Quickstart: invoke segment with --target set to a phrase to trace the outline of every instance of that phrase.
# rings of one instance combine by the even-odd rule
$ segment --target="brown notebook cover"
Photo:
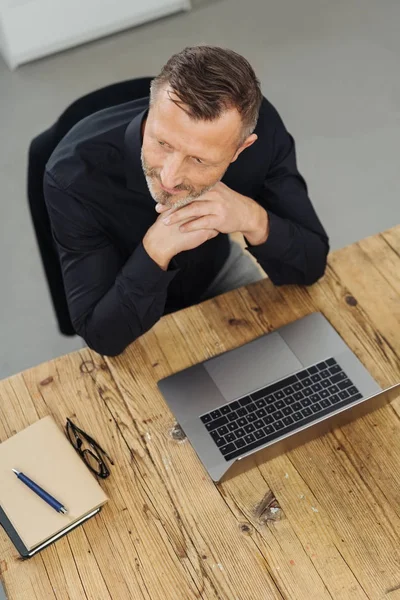
[[[25,557],[31,556],[86,520],[98,512],[108,499],[104,492],[71,444],[52,418],[47,416],[0,444],[0,522],[21,555]],[[57,512],[16,477],[12,470],[13,468],[23,473],[63,504],[68,511],[65,515]]]

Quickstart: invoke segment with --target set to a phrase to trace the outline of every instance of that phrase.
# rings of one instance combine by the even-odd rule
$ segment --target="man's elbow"
[[[88,344],[89,347],[97,353],[107,357],[116,357],[122,354],[126,348],[127,346],[115,348],[111,346],[106,345],[102,346],[96,345],[96,347],[92,346],[93,345]]]
[[[318,256],[313,259],[312,263],[312,267],[307,270],[304,277],[304,285],[309,286],[314,284],[324,276],[326,270],[327,262],[327,258],[329,251],[329,244],[327,240],[324,243],[324,248],[319,252]]]
[[[307,286],[311,286],[318,282],[324,275],[325,274],[325,270],[326,264],[323,269],[314,270],[311,272],[306,274],[304,280],[303,285]]]
[[[98,353],[104,356],[111,357],[115,357],[123,353],[129,343],[122,344],[120,343],[116,343],[112,340],[95,340],[83,337],[88,347]]]
[[[113,333],[110,335],[104,335],[104,333],[88,330],[88,328],[80,327],[75,326],[76,333],[81,336],[90,349],[101,355],[109,357],[115,357],[123,353],[127,346],[135,340],[133,339],[127,340],[118,339],[118,336]]]

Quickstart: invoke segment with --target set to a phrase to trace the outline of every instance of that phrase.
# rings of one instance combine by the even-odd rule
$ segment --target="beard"
[[[198,190],[196,190],[193,186],[181,184],[173,188],[178,191],[187,192],[186,196],[175,202],[172,200],[176,195],[161,189],[156,189],[156,181],[161,182],[158,169],[149,167],[144,157],[143,150],[142,148],[141,155],[141,162],[147,185],[150,193],[155,202],[168,206],[170,208],[180,208],[195,200],[212,189],[221,179],[221,178],[209,185],[205,186]]]

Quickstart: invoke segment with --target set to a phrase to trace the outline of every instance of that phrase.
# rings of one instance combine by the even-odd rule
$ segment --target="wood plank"
[[[290,522],[300,539],[302,547],[307,547],[312,550],[311,554],[322,558],[320,564],[316,564],[317,569],[321,569],[321,576],[323,580],[333,597],[343,598],[344,594],[349,597],[364,597],[365,593],[357,581],[359,571],[354,575],[340,553],[340,549],[335,546],[334,541],[337,536],[334,523],[332,528],[322,535],[319,527],[310,545],[310,536],[304,535],[306,518],[304,512],[297,514],[296,507],[299,503],[300,496],[307,498],[313,498],[312,486],[308,485],[302,478],[303,470],[298,464],[297,480],[301,483],[301,490],[298,494],[292,495],[287,498],[279,493],[280,488],[276,488],[270,478],[265,477],[280,507],[285,511],[288,501],[290,513]],[[314,300],[313,294],[308,291],[297,288],[281,288],[280,292],[286,296],[285,316],[290,314],[290,309],[300,308],[301,312],[305,314],[321,308]],[[255,288],[251,285],[251,289],[247,288],[250,297],[248,309],[256,300],[262,309],[260,316],[271,306],[265,301],[265,308],[259,293],[255,296]],[[293,471],[293,467],[288,465],[285,457],[281,457],[279,461],[287,466],[281,468],[281,472],[287,473]],[[313,525],[311,531],[315,530],[315,515],[309,510],[309,518],[312,517]],[[243,506],[248,506],[249,499],[245,497],[242,501]],[[310,447],[309,451],[312,456],[312,443],[304,448]],[[350,308],[347,303],[343,303],[344,310]],[[273,468],[273,461],[268,464],[268,468]],[[252,479],[256,476],[253,470],[250,475]],[[287,560],[282,563],[287,566],[291,560]],[[396,478],[394,473],[393,481],[396,485]],[[330,569],[331,564],[335,565],[335,569]],[[324,296],[323,304],[327,301]],[[359,332],[364,331],[361,326]],[[276,307],[279,312],[279,303]],[[334,309],[337,313],[337,304]],[[331,561],[325,559],[329,556]],[[241,291],[242,297],[246,296]],[[276,315],[273,316],[276,323]],[[237,496],[234,500],[237,504]],[[342,316],[338,315],[339,321]],[[289,306],[289,313],[286,307]]]
[[[400,275],[399,256],[386,239],[384,235],[377,235],[360,241],[358,245],[365,256],[365,261],[369,261],[370,264],[378,270],[383,278],[393,289],[398,296],[400,296]]]
[[[400,366],[397,351],[386,340],[380,332],[386,328],[385,314],[378,318],[372,324],[369,315],[363,307],[363,299],[355,305],[347,300],[352,297],[349,290],[343,287],[333,271],[329,270],[328,275],[322,282],[308,290],[293,288],[282,289],[289,304],[300,307],[304,313],[310,309],[310,300],[314,301],[316,310],[322,310],[342,336],[356,352],[362,361],[383,385],[390,385],[398,381]],[[393,514],[393,523],[398,537],[399,489],[399,463],[400,449],[397,442],[399,423],[395,412],[388,407],[338,431],[338,435],[343,435],[343,431],[348,432],[347,444],[349,456],[357,456],[356,466],[363,474],[365,469],[373,471],[368,485],[361,483],[374,491],[374,497],[379,498],[379,510]],[[302,466],[308,464],[307,459],[313,457],[313,452],[306,452],[308,446],[313,447],[313,443],[302,448],[302,460],[296,463],[300,471]],[[389,565],[385,567],[390,571],[392,557],[387,558],[385,541],[378,538],[379,543],[383,545],[382,552],[376,553],[389,561]],[[379,581],[379,572],[375,578],[375,573],[365,585],[373,588]],[[380,583],[379,594],[384,592],[385,571],[382,567],[380,573],[383,577]],[[388,311],[396,307],[397,299],[395,296],[388,305]],[[362,270],[367,281],[369,269],[376,270],[373,264]],[[355,535],[367,524],[361,521],[355,527]],[[359,580],[362,564],[354,568]],[[332,494],[335,498],[336,504],[342,505],[332,490]],[[393,406],[398,411],[400,398]],[[376,564],[376,558],[372,557],[372,565]],[[343,473],[339,481],[343,484]],[[305,291],[310,299],[304,298]],[[359,499],[365,498],[362,492]],[[358,559],[363,560],[362,552]],[[363,552],[369,547],[367,543]],[[389,575],[395,578],[394,572]],[[354,556],[353,548],[350,555]],[[382,357],[377,360],[377,354]],[[394,443],[390,442],[394,436]],[[348,264],[344,258],[343,263]],[[380,421],[377,428],[378,417]],[[315,487],[313,482],[311,488]]]
[[[4,441],[19,431],[38,420],[38,413],[34,404],[25,385],[22,375],[19,374],[0,382],[0,441]]]
[[[49,599],[62,598],[55,593],[48,576],[46,566],[41,557],[36,557],[29,561],[22,561],[3,529],[0,529],[0,577],[4,580],[8,595],[12,598],[19,598]],[[2,441],[38,420],[38,414],[23,380],[23,376],[18,374],[0,383],[0,440]]]
[[[161,401],[161,397],[149,375],[151,365],[142,364],[140,344],[135,344],[129,349],[130,355],[128,361],[120,359],[106,359],[120,389],[129,390],[135,400],[135,405],[128,402],[123,406],[116,404],[111,410],[120,416],[124,410],[124,423],[134,418],[142,440],[146,445],[146,452],[136,464],[140,476],[145,477],[150,471],[153,488],[152,497],[159,500],[152,508],[162,521],[169,524],[169,538],[179,539],[180,552],[191,557],[196,572],[201,578],[199,587],[204,598],[244,598],[248,594],[254,599],[282,597],[269,575],[265,560],[250,538],[243,535],[231,512],[222,500],[215,486],[205,475],[197,457],[187,441],[175,440],[170,434],[175,420]],[[130,363],[140,365],[133,382],[125,365]],[[128,443],[132,443],[132,430],[126,430],[124,436]]]
[[[74,565],[68,560],[69,568],[76,568],[87,598],[102,598],[106,586],[117,598],[140,592],[142,598],[163,599],[170,597],[186,599],[194,596],[198,590],[191,578],[184,560],[175,553],[172,539],[162,521],[152,514],[153,495],[148,490],[148,475],[154,469],[150,463],[144,477],[138,478],[134,463],[147,457],[145,446],[137,433],[134,419],[126,423],[118,413],[112,414],[109,407],[116,403],[123,408],[125,404],[110,377],[106,378],[107,368],[100,356],[85,350],[23,374],[28,386],[36,400],[50,408],[61,427],[67,415],[87,431],[107,449],[115,462],[112,476],[102,484],[111,501],[103,509],[101,517],[96,517],[74,533]],[[87,568],[87,558],[88,542],[91,548],[96,548],[95,558],[102,576],[94,580]],[[135,432],[128,439],[136,438],[130,446],[122,434],[131,429]],[[112,569],[109,568],[110,555],[119,557]],[[99,531],[100,519],[108,525]],[[47,385],[40,387],[40,380],[49,381]],[[77,576],[71,577],[72,581],[77,581]]]
[[[357,448],[353,435],[353,424],[297,449],[289,455],[295,467],[300,470],[316,498],[316,519],[320,520],[331,530],[333,542],[355,575],[369,597],[382,597],[387,587],[398,583],[400,560],[400,543],[399,514],[392,507],[369,472],[361,468],[357,460],[357,454],[362,456],[364,464],[368,461],[368,455],[362,446]],[[364,433],[372,428],[367,426],[379,421],[378,412],[385,413],[384,409],[362,419],[357,425],[359,429],[364,428]],[[399,468],[397,460],[396,472],[388,476],[395,478]],[[377,439],[370,435],[371,443],[374,447]]]
[[[377,266],[370,261],[359,245],[355,244],[350,248],[341,250],[331,255],[330,264],[342,284],[348,288],[355,301],[361,305],[368,315],[371,323],[383,336],[387,344],[391,346],[398,358],[400,354],[400,339],[398,333],[398,327],[400,320],[400,299],[395,290],[389,285]],[[388,249],[389,255],[392,250]],[[367,245],[367,239],[364,244]]]
[[[311,599],[334,598],[338,600],[366,599],[367,597],[357,579],[332,541],[332,532],[327,527],[321,527],[312,508],[318,504],[310,488],[287,457],[281,457],[264,466],[254,468],[240,476],[222,483],[224,498],[241,523],[241,527],[250,535],[257,539],[257,544],[265,556],[285,598]],[[267,490],[265,496],[265,502],[259,502],[259,493],[261,489]]]
[[[50,546],[43,551],[42,558],[46,565],[49,565],[48,570],[49,575],[51,574],[54,589],[63,591],[61,597],[65,595],[72,600],[84,600],[95,597],[95,593],[98,597],[107,600],[111,598],[103,579],[102,574],[97,565],[95,556],[88,552],[88,546],[83,528],[79,528],[60,540],[55,544]]]
[[[384,383],[391,384],[398,381],[398,356],[389,345],[376,341],[376,323],[371,325],[369,316],[359,305],[353,306],[346,301],[350,293],[335,279],[335,274],[331,271],[323,281],[309,290],[302,290],[298,288],[281,288],[290,307],[301,307],[302,313],[307,313],[311,308],[310,303],[314,302],[314,310],[322,310],[352,348],[358,345],[358,354],[362,361],[370,368],[376,363],[382,379],[390,379]],[[383,440],[390,438],[390,432],[395,432],[395,439],[398,439],[398,418],[389,407],[379,411],[384,422],[380,424],[379,430],[383,439],[376,439],[374,427],[376,423],[367,427],[370,416],[344,428],[353,442],[347,451],[350,455],[355,454],[363,466],[373,464],[373,475],[367,487],[363,480],[359,481],[359,501],[363,499],[366,493],[371,494],[368,488],[373,487],[375,497],[379,498],[378,509],[384,513],[388,512],[392,515],[397,537],[398,536],[399,462],[400,450],[397,445],[385,444]],[[378,590],[373,586],[379,586],[379,593],[383,594],[387,576],[396,579],[395,565],[398,554],[399,540],[396,536],[395,545],[388,549],[383,533],[383,537],[369,539],[360,553],[352,547],[349,554],[358,556],[359,564],[349,563],[357,577],[373,595]],[[315,444],[321,444],[321,439],[302,447],[301,458],[295,464],[299,473],[304,476],[304,466],[313,460]],[[376,554],[389,563],[376,572],[376,556],[371,557],[371,564],[365,569],[364,561],[371,542],[382,546]],[[354,527],[354,536],[357,537],[359,531],[368,526],[355,509],[351,517]],[[304,514],[297,521],[294,515],[290,513],[290,521],[300,536],[304,530]],[[278,494],[271,477],[272,471],[268,470],[267,480],[285,513],[285,499]],[[337,506],[347,515],[340,495],[335,494],[335,477],[330,480],[332,485],[331,492]],[[345,486],[355,476],[341,472],[338,481]],[[306,478],[309,488],[313,491],[321,476],[320,472],[316,474],[316,481],[312,478]],[[334,540],[337,535],[336,524],[340,525],[342,521],[336,517],[332,522],[336,525],[331,531]],[[370,461],[371,443],[375,439],[377,443],[372,446],[376,457],[374,461]],[[326,495],[329,489],[328,482],[324,482],[321,495]],[[329,551],[324,546],[322,553],[313,552],[318,556],[326,557]],[[388,467],[380,478],[377,472],[382,471],[382,464]],[[376,351],[382,353],[382,360],[376,361]],[[353,438],[360,429],[364,428],[358,438]],[[375,451],[382,446],[387,452]],[[273,461],[265,466],[272,470]],[[330,581],[325,572],[324,582]],[[290,456],[298,454],[300,450],[295,450]],[[339,544],[336,551],[343,552]],[[356,312],[358,318],[355,323],[354,316]],[[372,484],[377,478],[378,486]],[[309,495],[303,491],[305,499]],[[301,537],[304,546],[307,542]],[[372,418],[376,421],[378,413]],[[320,454],[321,463],[324,453]],[[371,577],[367,576],[371,568]],[[387,360],[389,351],[390,364]],[[392,460],[389,459],[393,450]],[[394,554],[390,555],[392,549]]]
[[[385,240],[395,253],[400,257],[400,225],[391,229],[387,230],[380,234]]]
[[[383,343],[375,341],[374,336],[364,334],[372,331],[373,327],[369,323],[368,315],[357,307],[360,321],[360,327],[354,327],[354,307],[346,301],[350,294],[336,280],[332,271],[322,283],[308,290],[297,288],[281,288],[281,293],[285,295],[287,302],[292,308],[301,306],[301,313],[306,314],[312,310],[322,310],[326,313],[327,300],[332,298],[332,288],[336,288],[336,299],[333,295],[331,316],[335,326],[342,334],[345,340],[348,336],[347,331],[351,322],[355,340],[363,339],[365,346],[361,346],[360,358],[364,360],[365,348],[371,346],[371,337],[375,347],[369,350],[371,357],[371,364],[376,362],[376,351],[382,352],[384,358],[382,371],[390,373],[390,384],[398,380],[398,356],[392,352],[391,357],[393,364],[393,368],[387,369],[387,357],[383,349]],[[399,454],[394,453],[395,460],[394,465],[398,470],[393,469],[393,475],[390,479],[391,496],[389,509],[398,511],[398,476],[399,464],[398,459]],[[398,433],[398,421],[395,415],[390,413],[389,409],[384,409],[384,413],[389,421],[383,429],[383,435],[388,432],[390,427]],[[381,498],[385,510],[388,498],[388,489],[384,489]],[[387,464],[388,457],[377,457],[375,464]],[[368,430],[361,439],[371,439],[370,430]],[[254,288],[251,288],[250,293],[254,300],[260,301],[260,297],[254,298]],[[325,546],[321,555],[326,557],[327,553]],[[363,423],[365,428],[365,420],[359,420],[358,424]],[[338,311],[337,301],[340,301],[340,311]],[[283,505],[278,495],[279,506]],[[376,476],[379,469],[375,469],[374,475]],[[324,582],[328,581],[324,572]],[[390,455],[390,445],[387,445],[388,451]],[[344,316],[343,312],[348,320],[344,321]],[[277,491],[273,488],[275,496]],[[300,523],[304,521],[303,515]],[[349,344],[354,348],[354,343]],[[347,427],[352,431],[352,426]],[[318,289],[317,295],[314,290]],[[299,531],[303,531],[300,526]]]
[[[0,539],[2,562],[3,564],[1,578],[4,582],[4,586],[6,591],[8,600],[18,599],[41,600],[65,600],[69,597],[65,595],[57,595],[55,590],[52,587],[47,572],[47,567],[41,558],[36,557],[27,561],[22,561],[15,555],[16,551],[11,556],[6,546],[10,544],[8,537],[4,545]],[[1,539],[4,533],[1,533],[0,537]]]

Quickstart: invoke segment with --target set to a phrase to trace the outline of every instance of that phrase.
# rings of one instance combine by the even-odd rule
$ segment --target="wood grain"
[[[213,485],[157,389],[158,379],[240,345],[314,311],[322,312],[382,386],[389,386],[400,380],[400,226],[331,254],[325,278],[310,288],[291,286],[277,288],[267,279],[163,318],[120,356],[110,360],[86,349],[39,366],[0,383],[0,442],[49,413],[62,428],[68,416],[103,445],[115,461],[111,477],[101,483],[111,500],[99,515],[29,561],[21,561],[4,532],[0,531],[0,578],[4,581],[9,599],[178,600],[204,599],[249,600],[285,599],[290,600],[337,600],[394,599],[400,596],[400,399],[378,411],[266,463],[255,463],[255,467],[221,484]]]

